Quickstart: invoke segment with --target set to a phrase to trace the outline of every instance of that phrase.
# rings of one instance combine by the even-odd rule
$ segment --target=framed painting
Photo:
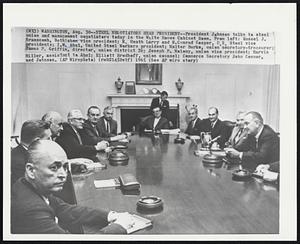
[[[136,83],[137,85],[141,84],[148,85],[161,85],[162,83],[162,64],[159,64],[148,63],[144,64],[136,64]]]

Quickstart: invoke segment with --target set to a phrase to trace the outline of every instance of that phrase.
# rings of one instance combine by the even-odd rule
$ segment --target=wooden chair
[[[17,147],[20,143],[18,139],[20,137],[18,136],[11,136],[11,148]]]
[[[54,195],[60,198],[66,202],[66,203],[73,204],[77,204],[77,203],[74,186],[71,174],[69,170],[68,173],[66,181],[62,190],[62,191],[55,193]],[[70,232],[70,233],[75,234],[83,234],[83,229],[81,225],[80,224],[72,225],[68,225],[61,223],[59,223],[62,227]]]

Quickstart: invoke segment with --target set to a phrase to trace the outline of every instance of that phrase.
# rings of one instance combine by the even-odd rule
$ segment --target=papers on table
[[[120,182],[116,179],[110,179],[106,180],[94,180],[94,184],[96,188],[112,188],[120,186]]]
[[[180,129],[179,128],[177,129],[161,129],[161,133],[163,134],[167,134],[176,135],[180,133]]]
[[[87,165],[87,169],[90,170],[95,170],[93,169],[97,170],[100,169],[104,169],[108,166],[107,165],[99,162],[94,162],[94,163]]]
[[[134,218],[134,224],[131,228],[127,229],[127,233],[130,234],[137,231],[148,227],[149,226],[153,225],[152,224],[151,220],[145,218],[134,214],[130,215]]]

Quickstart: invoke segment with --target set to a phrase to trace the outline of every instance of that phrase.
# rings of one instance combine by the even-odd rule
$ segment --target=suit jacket
[[[88,145],[95,145],[99,142],[104,140],[108,138],[101,137],[101,132],[97,126],[93,127],[90,121],[88,120],[87,119],[83,125],[83,129],[80,134],[83,142],[83,144]]]
[[[243,152],[242,160],[242,164],[246,166],[253,167],[251,166],[255,167],[260,164],[270,164],[274,162],[279,161],[279,145],[280,145],[278,136],[274,131],[274,130],[267,125],[264,125],[262,132],[259,137],[258,139],[257,148],[254,148],[256,149],[245,152]]]
[[[106,126],[104,121],[105,119],[103,115],[99,120],[96,126],[97,126],[98,131],[100,131],[100,136],[104,138],[107,138],[118,135],[117,134],[117,121],[113,120],[113,119],[109,121],[110,129],[110,133],[107,132]]]
[[[230,138],[229,137],[228,143],[235,149],[241,152],[249,151],[254,149],[255,147],[255,139],[251,136],[249,136],[247,130],[244,129],[240,136],[238,136],[238,134],[240,130],[240,128],[236,126],[236,127],[233,128]]]
[[[169,105],[169,101],[168,100],[164,100],[162,104],[162,107],[159,102],[160,101],[160,97],[155,97],[157,98],[153,98],[151,104],[150,109],[152,114],[152,109],[155,107],[161,106],[162,116],[168,118]]]
[[[202,122],[201,124],[202,120],[200,118],[196,118],[196,121],[194,127],[192,127],[194,121],[190,121],[188,124],[188,126],[185,132],[186,134],[191,135],[200,135],[200,132],[203,131],[202,128]]]
[[[145,120],[141,122],[141,129],[144,130],[142,129],[154,130],[169,129],[169,122],[165,117],[161,117],[154,129],[153,126],[155,117],[154,119],[154,115],[150,116]]]
[[[49,206],[45,201],[36,191],[30,183],[23,178],[20,178],[13,186],[11,200],[11,232],[14,234],[66,234],[68,232],[55,222],[55,218],[56,216],[61,224],[66,225],[79,224],[94,225],[102,229],[98,232],[100,233],[117,234],[126,233],[124,228],[117,224],[108,225],[107,219],[108,211],[105,210],[95,209],[68,204],[59,198],[52,195],[48,196],[49,202]]]
[[[56,141],[65,151],[69,159],[82,157],[87,158],[94,160],[96,155],[97,151],[95,147],[91,145],[81,145],[77,136],[73,129],[68,123],[64,123],[63,125],[64,129],[56,140]],[[83,134],[80,131],[79,134]],[[82,142],[84,143],[83,139]]]
[[[226,140],[227,142],[229,137],[228,132],[228,128],[224,125],[222,121],[218,119],[213,128],[211,127],[211,123],[209,119],[208,118],[202,120],[202,128],[203,132],[211,132],[211,136],[213,140],[216,136],[221,136],[217,141],[221,148],[222,148],[224,147]]]
[[[20,144],[21,145],[19,145],[11,150],[11,187],[19,178],[24,177],[25,171],[25,166],[28,156],[27,150]]]

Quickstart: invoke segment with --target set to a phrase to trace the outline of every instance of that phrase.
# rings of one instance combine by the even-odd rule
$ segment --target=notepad
[[[161,133],[163,134],[167,134],[176,135],[180,133],[180,129],[161,129]]]
[[[134,218],[134,222],[135,222],[133,226],[131,228],[127,229],[127,233],[130,234],[139,230],[145,229],[146,228],[152,225],[152,221],[143,217],[139,216],[135,214],[130,215]]]
[[[120,186],[120,182],[116,179],[109,179],[105,180],[94,180],[94,184],[96,188],[111,188]]]

